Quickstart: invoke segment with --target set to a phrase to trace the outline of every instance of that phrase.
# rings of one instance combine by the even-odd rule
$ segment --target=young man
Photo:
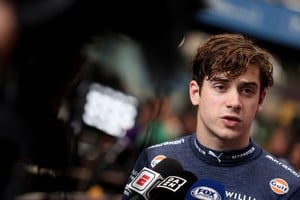
[[[143,167],[152,168],[157,158],[166,157],[173,158],[179,161],[185,170],[189,171],[196,175],[198,179],[207,178],[215,180],[223,184],[226,190],[226,199],[231,200],[254,200],[291,199],[296,200],[300,199],[300,175],[295,172],[292,167],[278,160],[260,147],[251,139],[250,134],[251,125],[257,112],[262,109],[262,105],[268,89],[273,83],[272,73],[273,69],[269,59],[269,53],[255,45],[252,41],[238,34],[220,34],[212,37],[202,46],[198,49],[192,64],[193,77],[189,85],[190,99],[193,105],[198,106],[196,133],[171,141],[149,147],[141,153],[134,167],[128,183],[132,180]],[[132,193],[127,185],[124,191],[123,199],[128,199]]]

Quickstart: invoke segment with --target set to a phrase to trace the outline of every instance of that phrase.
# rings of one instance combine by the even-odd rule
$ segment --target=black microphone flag
[[[177,200],[181,200],[185,197],[187,192],[193,183],[197,180],[197,176],[196,176],[192,173],[188,171],[182,171],[180,174],[176,175],[169,176],[162,181],[153,188],[150,192],[150,200],[163,200],[168,199]]]

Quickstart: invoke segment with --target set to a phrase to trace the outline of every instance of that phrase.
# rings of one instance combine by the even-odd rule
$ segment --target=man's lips
[[[228,126],[234,126],[240,122],[241,122],[241,119],[239,117],[230,115],[225,116],[221,117],[221,118],[227,127]]]

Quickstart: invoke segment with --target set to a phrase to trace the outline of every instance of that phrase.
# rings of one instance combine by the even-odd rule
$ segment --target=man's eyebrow
[[[216,76],[212,78],[211,77],[210,81],[219,82],[228,82],[231,80],[225,77]]]
[[[230,80],[231,79],[224,77],[216,76],[210,79],[212,80],[209,81],[214,82],[229,82]],[[244,81],[241,83],[243,86],[247,86],[258,87],[258,86],[257,82],[249,81],[250,82]]]
[[[247,86],[252,86],[257,88],[258,86],[259,85],[255,82],[242,82],[242,85]]]

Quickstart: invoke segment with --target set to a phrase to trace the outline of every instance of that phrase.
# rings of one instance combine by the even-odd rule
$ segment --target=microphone
[[[136,193],[129,199],[132,200],[149,200],[149,193],[151,190],[153,188],[166,177],[170,175],[174,175],[179,174],[182,170],[183,172],[183,168],[180,162],[175,159],[171,158],[165,158],[156,165],[153,169],[153,170],[146,167],[143,168],[132,181],[128,184],[128,188]]]
[[[185,200],[224,200],[226,199],[225,190],[225,186],[219,182],[216,181],[212,179],[198,179],[200,180],[196,181],[188,191],[188,192],[186,195]]]
[[[187,192],[192,185],[197,179],[197,178],[198,177],[191,172],[187,171],[183,171],[177,175],[175,175],[169,176],[162,181],[157,185],[150,192],[150,200],[163,200],[168,199],[177,200],[181,200],[185,197]]]

